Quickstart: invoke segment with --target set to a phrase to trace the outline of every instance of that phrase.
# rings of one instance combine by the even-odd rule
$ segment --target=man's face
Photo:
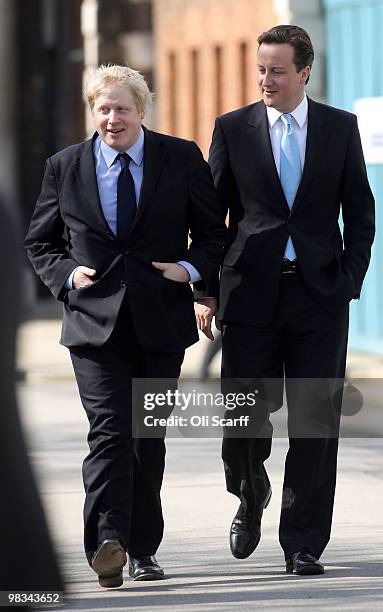
[[[257,56],[258,74],[258,82],[264,103],[268,106],[274,108],[283,113],[291,112],[303,100],[305,83],[310,71],[309,67],[303,68],[299,73],[293,61],[294,55],[294,49],[291,44],[283,43],[280,44],[274,43],[269,44],[263,43],[259,47]]]
[[[127,150],[138,138],[144,114],[137,109],[132,93],[128,88],[119,86],[113,86],[104,90],[95,100],[94,106],[92,110],[92,114],[95,127],[102,140],[111,147],[121,152]]]

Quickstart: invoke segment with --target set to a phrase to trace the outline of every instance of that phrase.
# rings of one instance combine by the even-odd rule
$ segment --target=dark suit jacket
[[[262,101],[224,115],[216,120],[209,160],[217,190],[226,210],[230,211],[229,235],[230,243],[223,262],[219,317],[229,321],[264,326],[270,322],[276,307],[281,275],[281,264],[288,236],[291,235],[305,282],[315,299],[328,311],[337,312],[345,308],[350,299],[359,297],[363,280],[368,267],[374,234],[374,201],[367,178],[356,117],[349,113],[309,100],[306,152],[302,179],[291,212],[286,201],[275,164],[270,140],[266,108]],[[343,239],[338,223],[341,208],[344,224]]]
[[[65,303],[61,343],[69,347],[102,345],[110,337],[126,291],[136,334],[145,350],[180,351],[198,340],[193,304],[193,294],[189,284],[167,280],[151,266],[152,261],[175,262],[183,259],[191,263],[201,274],[203,280],[197,283],[201,292],[210,295],[217,293],[219,267],[226,238],[226,229],[223,222],[209,167],[195,143],[159,134],[145,129],[144,160],[144,175],[138,209],[134,223],[125,243],[121,244],[110,230],[103,214],[98,192],[93,151],[93,139],[67,148],[47,160],[41,193],[37,202],[25,243],[31,263],[37,273],[58,299]],[[97,279],[90,287],[67,291],[65,285],[67,277],[78,264],[97,269]],[[188,247],[189,230],[192,240]]]

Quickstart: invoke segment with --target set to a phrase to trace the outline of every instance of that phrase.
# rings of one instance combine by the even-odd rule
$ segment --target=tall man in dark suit
[[[230,212],[230,243],[223,262],[218,320],[222,321],[223,341],[223,377],[230,379],[285,379],[289,414],[289,448],[286,460],[279,537],[285,556],[287,571],[302,574],[324,573],[319,559],[330,537],[336,474],[340,391],[334,381],[344,378],[348,325],[348,303],[359,296],[369,262],[374,233],[374,200],[368,183],[356,118],[352,114],[307,99],[305,92],[314,56],[310,38],[303,29],[295,26],[277,26],[258,37],[258,80],[263,100],[217,118],[215,126],[209,160],[220,199]],[[264,464],[271,451],[271,425],[266,418],[260,437],[224,438],[223,457],[228,491],[239,497],[241,504],[230,528],[230,542],[233,555],[238,558],[248,557],[259,543],[262,512],[270,499],[271,489]],[[299,428],[305,418],[319,424],[310,440]],[[320,379],[329,391],[327,401],[317,402],[315,380]],[[343,237],[338,224],[340,210],[343,217]],[[204,305],[205,321],[209,305]]]
[[[152,96],[142,75],[126,66],[101,66],[90,78],[85,91],[97,132],[92,139],[65,149],[47,160],[42,187],[26,240],[29,257],[36,271],[55,296],[65,304],[61,343],[69,347],[80,394],[90,425],[88,439],[90,451],[82,466],[86,496],[84,512],[86,554],[103,587],[120,587],[127,550],[130,558],[129,573],[134,580],[160,579],[164,573],[154,556],[164,534],[160,495],[164,467],[165,447],[163,438],[134,439],[132,435],[132,378],[178,378],[186,347],[198,341],[190,280],[203,293],[214,296],[218,282],[218,270],[226,235],[209,167],[194,143],[152,132],[141,125]],[[189,230],[192,241],[188,247]]]

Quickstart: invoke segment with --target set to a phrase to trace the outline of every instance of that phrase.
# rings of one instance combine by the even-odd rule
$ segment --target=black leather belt
[[[284,257],[282,261],[282,274],[295,274],[298,268],[298,263],[297,259],[293,260],[290,260]]]

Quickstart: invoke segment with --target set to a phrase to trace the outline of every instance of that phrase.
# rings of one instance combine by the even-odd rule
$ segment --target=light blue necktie
[[[297,139],[293,127],[291,114],[282,114],[281,119],[284,125],[284,132],[281,140],[280,159],[280,178],[282,186],[289,208],[291,209],[294,202],[301,178],[301,165],[299,149]],[[291,260],[296,259],[296,255],[291,236],[289,236],[285,251],[285,257]]]

